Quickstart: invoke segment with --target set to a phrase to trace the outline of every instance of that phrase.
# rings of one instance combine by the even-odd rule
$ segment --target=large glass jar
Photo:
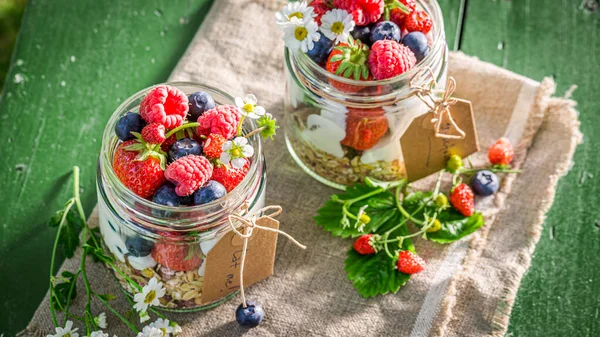
[[[143,286],[154,277],[164,284],[167,293],[160,301],[160,308],[178,311],[200,310],[216,306],[233,295],[208,303],[202,301],[204,273],[206,264],[206,255],[222,236],[231,229],[227,219],[230,214],[240,212],[247,203],[250,211],[264,207],[266,179],[265,161],[261,149],[261,142],[258,135],[251,136],[249,140],[255,150],[248,173],[242,182],[225,197],[203,205],[183,207],[173,207],[160,205],[138,196],[122,184],[115,174],[112,167],[113,156],[120,141],[114,134],[114,128],[118,119],[129,111],[137,112],[142,99],[151,88],[147,88],[130,97],[114,112],[107,125],[104,133],[97,174],[97,184],[99,215],[99,225],[105,250],[114,257],[115,264],[123,274],[112,271],[125,290],[131,294],[136,292],[126,280],[127,276]],[[208,92],[218,104],[233,104],[233,97],[217,89],[198,84],[184,83],[168,83],[188,94],[198,91]],[[167,266],[157,263],[155,257],[162,252],[169,252],[182,257],[178,260],[173,260],[173,255],[169,256],[173,265]],[[245,130],[257,128],[252,120],[246,119],[244,126]],[[162,248],[154,250],[158,245]]]
[[[414,86],[425,86],[431,82],[431,73],[439,85],[433,89],[441,90],[445,87],[447,72],[447,46],[445,38],[441,9],[435,0],[417,0],[418,6],[427,12],[433,21],[433,27],[428,36],[430,43],[430,53],[412,69],[396,77],[380,81],[358,81],[341,77],[328,72],[302,52],[291,52],[286,48],[285,55],[286,91],[284,102],[286,142],[290,152],[299,165],[311,176],[328,185],[342,189],[369,176],[386,181],[398,180],[406,176],[404,161],[400,144],[400,139],[414,118],[429,111],[427,107],[415,94]],[[411,79],[414,87],[408,86]]]

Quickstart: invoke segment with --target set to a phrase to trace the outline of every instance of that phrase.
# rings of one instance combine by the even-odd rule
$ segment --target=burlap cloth
[[[416,246],[428,265],[424,272],[414,277],[398,293],[365,300],[355,292],[344,271],[344,258],[351,241],[332,237],[314,224],[312,216],[334,191],[317,182],[301,171],[286,150],[282,134],[265,146],[268,168],[267,204],[281,204],[285,212],[279,217],[282,229],[309,247],[303,252],[285,239],[279,240],[274,276],[247,289],[248,297],[260,301],[267,312],[263,325],[251,330],[240,329],[233,316],[240,297],[207,312],[168,315],[183,324],[183,336],[236,336],[242,334],[254,336],[456,336],[504,335],[510,312],[521,278],[527,269],[547,211],[552,204],[558,179],[568,171],[573,153],[581,138],[574,101],[551,97],[555,87],[550,78],[539,83],[463,54],[453,53],[450,57],[450,73],[459,82],[455,96],[473,101],[480,142],[484,150],[498,137],[507,136],[518,146],[514,164],[524,170],[520,175],[505,176],[500,193],[479,202],[478,209],[483,210],[487,219],[485,228],[465,240],[445,246],[417,240]],[[197,81],[215,86],[235,95],[254,93],[267,110],[282,118],[282,98],[284,94],[283,61],[283,44],[272,13],[279,7],[271,1],[218,0],[214,6],[169,80]],[[92,285],[98,292],[120,294],[117,282],[102,265],[89,263],[89,272]],[[44,336],[53,330],[46,296],[23,336]],[[127,336],[133,335],[112,314],[108,313],[110,335]],[[128,303],[121,297],[113,303],[122,313],[128,310]],[[63,269],[76,270],[78,259],[65,261]],[[475,163],[484,163],[484,152],[472,156]],[[73,312],[81,312],[82,296],[77,299]],[[95,303],[93,309],[106,311]]]

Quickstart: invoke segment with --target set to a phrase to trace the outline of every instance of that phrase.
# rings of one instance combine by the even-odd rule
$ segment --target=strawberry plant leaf
[[[77,279],[75,278],[75,274],[68,272],[63,272],[62,275],[65,279],[65,281],[54,285],[52,294],[53,298],[51,302],[56,310],[61,310],[66,306],[68,299],[72,300],[76,298],[77,295],[76,284]],[[73,285],[73,289],[71,292],[71,285]]]
[[[83,221],[78,214],[74,207],[71,207],[65,217],[66,208],[58,211],[52,216],[48,223],[49,227],[55,228],[59,228],[60,232],[58,243],[62,246],[64,253],[67,258],[72,258],[79,243],[79,234],[84,225]]]
[[[469,217],[465,217],[453,209],[452,210],[444,212],[438,216],[438,218],[442,224],[442,228],[436,232],[426,233],[426,237],[430,240],[442,244],[454,242],[471,234],[484,225],[484,220],[482,214],[478,212]]]

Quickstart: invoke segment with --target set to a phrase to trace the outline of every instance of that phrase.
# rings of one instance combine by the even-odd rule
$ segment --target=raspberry
[[[206,157],[210,159],[219,159],[223,151],[222,146],[226,140],[224,137],[219,134],[210,134],[204,143],[203,151]]]
[[[397,76],[411,69],[417,62],[414,53],[407,47],[392,40],[381,40],[375,42],[372,47],[368,60],[370,69],[373,75],[377,80],[381,80]]]
[[[183,92],[176,88],[168,85],[160,85],[151,90],[142,101],[140,105],[140,113],[143,119],[148,123],[158,123],[163,125],[167,129],[171,129],[176,127],[182,125],[189,109],[188,98]]]
[[[179,271],[185,271],[197,269],[203,262],[203,256],[200,248],[198,244],[173,243],[157,242],[152,249],[151,256],[159,263],[163,266],[172,270]]]
[[[207,136],[212,133],[220,134],[222,136],[226,139],[232,138],[237,132],[238,125],[241,119],[241,114],[238,109],[238,108],[232,105],[221,105],[207,111],[197,119],[200,124],[197,128],[197,135],[203,135]]]
[[[376,252],[372,242],[373,234],[366,234],[361,236],[357,239],[356,240],[353,245],[354,250],[360,254],[363,255],[375,254]]]
[[[330,0],[315,0],[309,4],[311,5],[309,6],[313,7],[313,11],[316,15],[315,20],[320,27],[321,24],[321,17],[327,12],[331,9],[326,3]]]
[[[384,11],[384,0],[334,0],[333,4],[335,8],[343,9],[351,13],[357,26],[362,26],[376,22],[380,19]]]
[[[463,215],[466,216],[472,216],[475,210],[474,194],[470,187],[464,183],[461,183],[453,188],[450,195],[450,201],[453,207]]]
[[[226,188],[227,192],[229,192],[232,190],[242,182],[249,170],[250,165],[250,161],[245,158],[246,162],[243,167],[238,169],[224,165],[214,168],[211,180],[214,180],[220,183]]]
[[[165,178],[176,185],[175,192],[180,196],[186,196],[190,195],[205,184],[210,178],[213,172],[213,167],[209,160],[202,156],[194,155],[188,155],[178,159],[168,166],[165,172]]]
[[[128,150],[127,147],[134,145],[141,145],[139,141],[135,140],[130,140],[120,144],[115,152],[113,162],[113,169],[116,175],[123,184],[137,195],[143,198],[149,198],[164,184],[165,180],[164,172],[160,165],[161,160],[153,156],[149,156],[144,160],[135,160],[140,151]]]
[[[419,31],[425,34],[428,34],[432,27],[433,23],[426,12],[417,10],[406,16],[404,20],[404,24],[403,28],[410,32]]]
[[[496,165],[508,165],[513,160],[514,154],[514,150],[511,141],[504,137],[499,139],[489,148],[488,153],[488,157],[491,164]]]
[[[151,123],[144,127],[141,132],[143,140],[148,143],[153,144],[160,144],[164,142],[166,138],[165,137],[165,128],[162,124],[156,123]]]
[[[425,264],[424,260],[416,254],[409,251],[400,251],[398,256],[397,267],[399,271],[405,274],[415,274],[424,270]]]

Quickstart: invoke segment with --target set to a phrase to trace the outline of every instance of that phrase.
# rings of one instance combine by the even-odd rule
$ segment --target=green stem
[[[80,170],[78,166],[73,166],[74,184],[74,198],[79,216],[85,227],[89,229],[86,216],[81,203],[79,188],[79,174]],[[99,247],[99,245],[94,234],[90,232],[90,236],[96,247]],[[84,237],[83,236],[85,242],[85,235]]]
[[[515,170],[503,168],[497,168],[489,167],[491,168],[477,169],[468,169],[460,170],[461,175],[462,174],[470,174],[475,173],[484,169],[495,173],[521,173],[521,170]]]
[[[420,220],[415,218],[410,214],[403,208],[399,198],[400,188],[396,188],[396,205],[402,215],[409,220],[417,224],[422,226],[426,225]]]
[[[435,198],[438,194],[440,189],[441,183],[445,170],[441,170],[438,176],[438,178],[436,182],[435,188],[433,193],[432,196],[433,197]]]
[[[343,213],[347,215],[349,217],[355,220],[358,218],[354,215],[348,210],[350,206],[354,203],[365,199],[377,194],[384,192],[386,190],[385,189],[381,187],[377,189],[361,196],[353,199],[345,200],[343,205],[342,208]]]
[[[174,134],[179,131],[185,129],[194,127],[198,127],[200,124],[201,123],[194,122],[193,123],[189,123],[183,124],[182,125],[171,130],[165,134],[165,139],[167,139]]]
[[[262,131],[266,128],[264,127],[260,127],[262,128],[258,128],[243,136],[246,138],[248,138],[253,135],[257,133],[263,132]]]
[[[79,269],[80,269],[82,277],[83,278],[86,291],[86,310],[85,308],[86,314],[86,333],[88,336],[91,332],[90,327],[90,322],[93,329],[97,328],[92,316],[91,322],[88,319],[88,315],[91,315],[91,297],[92,293],[91,288],[87,274],[85,268],[86,258],[86,254],[85,250],[82,250],[80,265]],[[87,225],[83,230],[83,235],[84,241],[87,235]]]
[[[153,307],[148,307],[148,310],[152,312],[158,316],[159,317],[163,319],[166,319],[166,316],[165,316],[157,310],[152,308]]]
[[[85,321],[84,317],[78,316],[70,313],[65,315],[65,321],[67,317],[70,318],[81,321],[81,322],[85,322]]]
[[[101,302],[115,315],[124,323],[135,333],[138,333],[139,331],[131,322],[124,317],[117,311],[105,300],[102,297],[95,293],[92,294]]]
[[[243,123],[245,120],[246,116],[244,115],[243,114],[239,122],[238,126],[237,135],[240,136],[242,135],[242,129]]]
[[[74,291],[76,283],[76,281],[81,273],[81,270],[78,270],[75,275],[72,279],[69,290],[67,298],[67,302],[65,308],[65,324],[66,322],[66,317],[68,317],[70,315],[69,311],[70,307],[70,303],[73,291]]]
[[[142,287],[128,276],[124,273],[110,261],[102,258],[100,258],[101,260],[112,268],[120,275],[131,285],[141,292],[142,291]]]

